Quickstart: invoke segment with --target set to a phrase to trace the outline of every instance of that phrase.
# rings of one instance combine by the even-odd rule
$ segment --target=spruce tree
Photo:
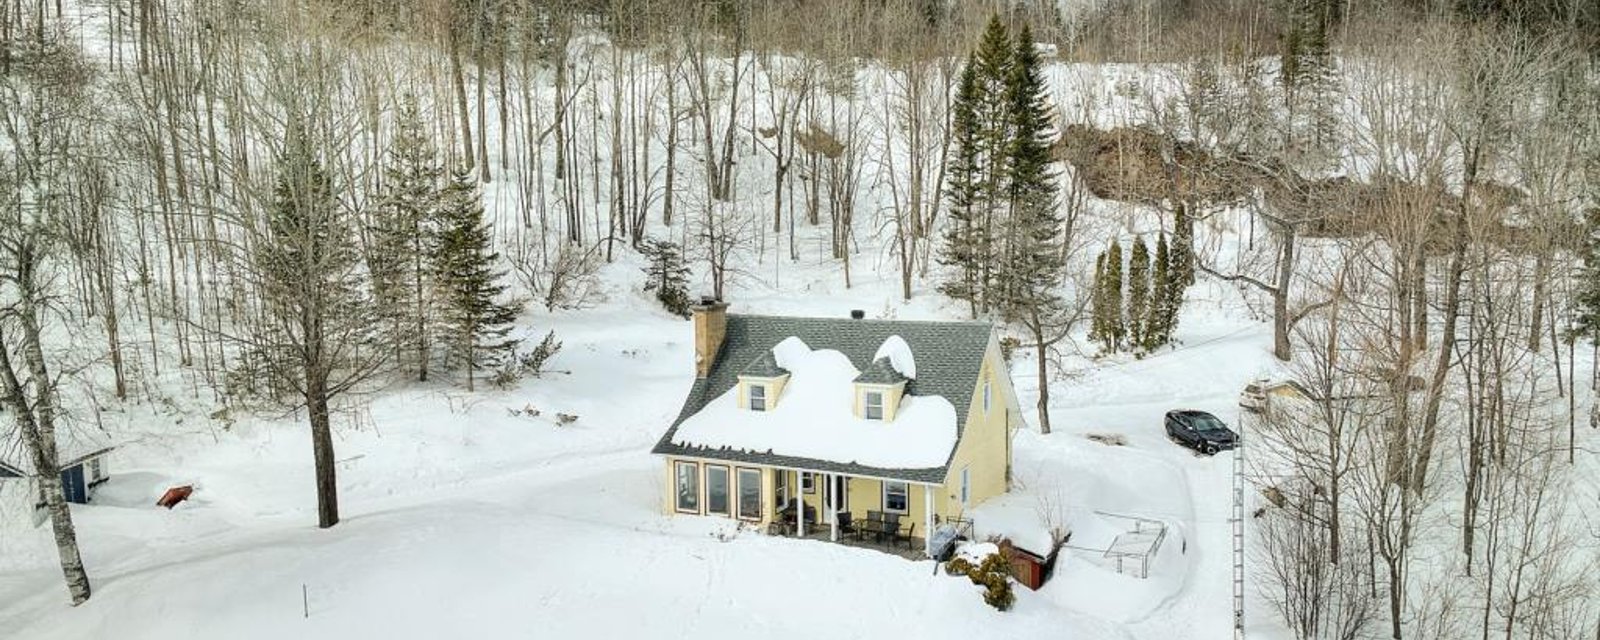
[[[690,318],[692,304],[688,291],[687,283],[689,270],[685,263],[681,248],[674,242],[647,238],[643,243],[642,252],[648,260],[648,266],[642,270],[646,273],[645,292],[656,292],[656,298],[670,313],[685,318]]]
[[[939,260],[942,265],[954,267],[955,276],[939,285],[940,291],[955,299],[968,302],[971,315],[977,317],[982,284],[981,274],[989,257],[989,237],[980,212],[979,196],[981,168],[979,130],[980,126],[976,110],[978,101],[977,68],[973,57],[969,56],[960,78],[957,93],[952,109],[952,155],[948,164],[946,193],[950,206],[950,221],[944,233],[944,242]]]
[[[432,293],[432,270],[427,261],[430,246],[438,232],[436,217],[443,173],[433,143],[420,118],[414,96],[407,95],[402,101],[396,120],[396,131],[383,166],[384,179],[376,196],[378,205],[371,218],[366,258],[384,342],[394,349],[396,366],[415,371],[419,381],[427,380],[437,313]]]
[[[513,355],[517,340],[507,337],[517,313],[514,308],[499,301],[507,287],[500,283],[506,272],[495,269],[500,256],[492,250],[490,229],[484,218],[478,184],[470,167],[454,171],[451,181],[442,194],[439,211],[440,229],[432,253],[432,262],[442,310],[442,341],[447,347],[451,360],[466,365],[468,391],[473,390],[475,373],[480,369],[503,367]]]
[[[1135,350],[1144,350],[1150,329],[1146,323],[1152,303],[1148,248],[1142,238],[1136,238],[1132,247],[1127,276],[1128,280],[1128,291],[1126,315],[1128,342]]]
[[[998,263],[1011,257],[1015,232],[1006,218],[1010,173],[1007,160],[1014,135],[1011,122],[1013,104],[1009,100],[1015,49],[1006,29],[997,16],[992,16],[981,38],[974,58],[976,99],[973,103],[977,126],[975,134],[977,178],[975,223],[988,239],[978,270],[978,308],[985,312],[1003,303],[994,289],[1000,278]],[[1007,229],[1004,235],[998,229]]]
[[[1008,317],[1016,319],[1041,310],[1050,316],[1061,303],[1055,289],[1064,266],[1059,244],[1062,223],[1057,210],[1058,187],[1050,153],[1052,131],[1038,57],[1029,29],[1025,26],[1019,32],[1005,92],[1013,135],[1006,149],[1005,163],[1009,220],[1007,226],[1009,240],[996,284],[996,299]]]
[[[1106,316],[1106,334],[1111,351],[1115,351],[1121,348],[1126,331],[1126,327],[1123,316],[1123,288],[1124,282],[1121,250],[1119,242],[1113,241],[1106,254],[1104,288],[1102,294]]]

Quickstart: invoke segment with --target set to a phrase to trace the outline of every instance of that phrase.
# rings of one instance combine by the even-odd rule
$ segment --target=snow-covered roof
[[[873,360],[887,359],[892,368],[906,378],[914,380],[917,376],[914,354],[908,344],[900,335],[891,335],[882,343],[873,356]]]
[[[797,337],[788,337],[772,349],[776,362],[792,376],[773,406],[764,412],[739,408],[737,387],[729,389],[680,424],[671,442],[679,445],[736,449],[850,464],[890,468],[924,468],[945,465],[957,441],[956,409],[948,399],[935,395],[904,397],[892,421],[862,419],[854,415],[854,381],[860,372],[840,351],[825,349],[813,350]]]
[[[926,466],[878,466],[859,460],[854,463],[769,451],[764,443],[760,449],[691,445],[676,436],[681,426],[733,390],[742,371],[767,354],[781,367],[788,364],[787,348],[774,349],[793,336],[806,352],[816,349],[837,351],[862,370],[875,369],[878,352],[891,337],[898,336],[912,354],[917,378],[895,381],[904,383],[904,397],[914,405],[923,396],[941,396],[955,408],[955,440],[959,440],[972,403],[984,356],[992,341],[992,324],[976,322],[880,320],[727,314],[723,340],[706,375],[695,380],[674,423],[653,448],[653,453],[723,460],[733,462],[937,484],[947,479],[950,448],[943,459]],[[792,399],[787,385],[776,407]],[[885,357],[884,368],[894,371]]]

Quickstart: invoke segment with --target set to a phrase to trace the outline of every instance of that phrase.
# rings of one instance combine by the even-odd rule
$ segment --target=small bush
[[[955,558],[946,563],[946,572],[951,575],[966,575],[971,582],[984,588],[984,602],[1003,612],[1014,606],[1015,596],[1010,583],[1010,573],[1011,561],[1003,546],[1002,552],[989,554],[977,566],[963,558]]]

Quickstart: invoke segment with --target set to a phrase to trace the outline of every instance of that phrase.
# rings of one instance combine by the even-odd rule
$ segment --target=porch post
[[[839,538],[837,508],[836,474],[829,474],[827,479],[828,481],[828,515],[831,525],[830,538],[832,542],[837,542]]]
[[[934,502],[933,487],[930,485],[923,485],[925,500],[925,518],[926,522],[924,535],[925,539],[925,554],[932,558],[932,543],[934,520]]]
[[[802,476],[804,472],[797,471],[795,476],[796,510],[796,537],[804,537],[805,528],[804,507],[804,493]]]

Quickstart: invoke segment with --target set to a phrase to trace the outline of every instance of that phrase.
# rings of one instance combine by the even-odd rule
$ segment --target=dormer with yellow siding
[[[749,411],[772,411],[781,399],[783,389],[790,377],[789,372],[778,365],[772,353],[768,351],[745,367],[738,375],[738,406]]]
[[[907,378],[894,369],[887,358],[880,358],[872,363],[854,379],[854,415],[859,418],[889,422],[893,421],[905,392]]]

